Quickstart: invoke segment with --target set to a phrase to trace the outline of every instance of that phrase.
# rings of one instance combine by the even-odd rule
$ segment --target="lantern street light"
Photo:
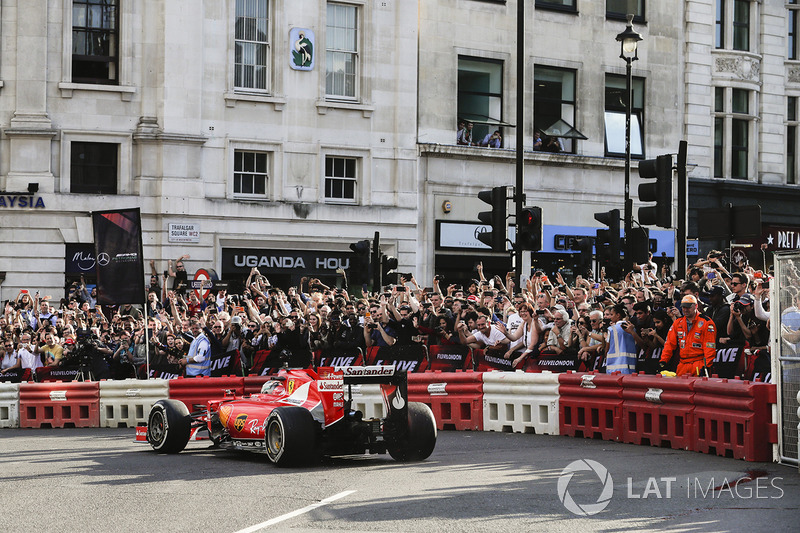
[[[627,14],[627,25],[625,30],[616,36],[616,41],[620,42],[620,58],[626,62],[626,87],[625,152],[624,201],[624,235],[626,239],[624,268],[629,271],[631,267],[631,255],[627,249],[627,239],[632,230],[632,201],[630,197],[630,178],[631,156],[630,142],[631,130],[630,124],[632,101],[632,62],[638,60],[638,42],[643,40],[641,35],[633,29],[632,24],[634,14]]]

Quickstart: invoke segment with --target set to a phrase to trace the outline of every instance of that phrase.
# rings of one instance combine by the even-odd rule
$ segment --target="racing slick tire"
[[[270,414],[265,424],[265,449],[269,460],[279,466],[287,466],[311,462],[315,456],[315,452],[317,432],[317,423],[307,409],[295,406],[282,406],[274,409]]]
[[[418,402],[408,402],[408,429],[407,436],[404,440],[387,444],[387,450],[391,457],[397,461],[403,462],[422,461],[429,457],[434,450],[437,436],[436,421],[432,411],[426,404]]]
[[[179,400],[163,399],[157,401],[153,406],[148,417],[147,440],[154,450],[160,453],[175,454],[183,450],[188,442],[191,435],[192,418],[185,404]]]

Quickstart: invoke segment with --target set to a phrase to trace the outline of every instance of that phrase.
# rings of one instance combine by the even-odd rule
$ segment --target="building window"
[[[626,133],[625,129],[626,109],[626,76],[607,74],[605,88],[605,155],[614,157],[625,156],[625,141]],[[632,97],[630,131],[630,149],[632,157],[644,157],[644,134],[643,130],[644,118],[644,78],[632,78]]]
[[[798,51],[798,10],[800,7],[794,0],[786,7],[789,9],[787,20],[788,25],[787,32],[787,41],[788,47],[787,58],[790,60],[796,60],[799,58]]]
[[[754,96],[753,92],[742,89],[722,88],[717,87],[715,91],[714,120],[714,176],[718,178],[748,179],[750,174],[751,148],[754,144],[751,139],[752,130],[751,125],[755,118],[750,111],[756,107],[751,100]]]
[[[327,156],[325,162],[325,200],[349,203],[355,202],[356,198],[357,164],[357,159],[347,157]]]
[[[725,0],[716,0],[715,19],[715,48],[720,49],[724,48],[724,38],[725,34],[724,30],[725,20],[724,13],[725,15]]]
[[[75,193],[102,194],[117,194],[118,170],[118,160],[119,144],[113,143],[89,142],[70,142],[71,153],[70,176],[70,192]]]
[[[798,137],[797,132],[799,123],[797,111],[798,97],[794,96],[789,96],[787,102],[787,136],[786,159],[786,184],[797,184],[798,168],[797,170]]]
[[[234,84],[236,88],[251,89],[262,91],[269,91],[270,48],[269,29],[269,0],[236,0],[235,53]]]
[[[576,5],[576,0],[535,0],[535,8],[540,8],[557,10],[573,12],[577,12]]]
[[[716,49],[729,49],[743,51],[750,51],[751,14],[752,10],[751,5],[752,0],[716,0],[716,7],[715,22],[716,26],[715,45]]]
[[[353,99],[358,98],[357,89],[359,72],[358,25],[358,6],[336,3],[327,3],[326,61],[326,96]]]
[[[502,96],[503,86],[502,81],[503,65],[501,61],[460,56],[458,60],[458,86],[457,109],[459,121],[464,121],[473,123],[472,137],[473,143],[478,143],[502,124]]]
[[[543,133],[561,121],[572,127],[575,125],[575,71],[571,70],[537,65],[534,68],[534,128],[539,133]],[[570,138],[558,137],[562,150],[569,153],[575,153],[575,141]],[[542,149],[546,149],[549,139],[543,139]],[[535,145],[533,149],[539,149]]]
[[[77,83],[118,84],[119,78],[118,66],[119,62],[119,49],[118,0],[74,0],[72,6],[72,81]]]
[[[606,0],[606,17],[612,19],[626,19],[627,14],[633,14],[635,22],[644,22],[645,18],[645,11],[644,0]]]
[[[264,152],[259,152],[239,150],[235,150],[234,155],[233,178],[233,191],[235,196],[242,196],[263,198],[267,198],[268,168],[268,154]]]

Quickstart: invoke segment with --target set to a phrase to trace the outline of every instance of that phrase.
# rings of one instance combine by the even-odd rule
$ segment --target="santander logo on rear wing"
[[[374,365],[372,366],[347,366],[335,367],[335,371],[342,371],[344,378],[351,377],[384,377],[393,376],[395,373],[395,365]]]

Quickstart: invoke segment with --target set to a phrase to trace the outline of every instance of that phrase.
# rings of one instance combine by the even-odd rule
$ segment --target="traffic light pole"
[[[632,211],[633,205],[630,193],[631,146],[630,148],[631,128],[630,124],[631,118],[632,96],[632,63],[633,59],[622,54],[621,56],[626,62],[626,108],[625,131],[625,151],[624,190],[624,240],[623,249],[624,257],[623,268],[625,272],[629,272],[632,267],[632,263],[628,245],[628,238],[632,230]]]
[[[518,1],[517,26],[517,72],[516,81],[517,85],[516,98],[516,156],[515,165],[516,169],[515,204],[515,215],[517,223],[517,232],[519,232],[519,222],[522,218],[522,212],[525,200],[524,187],[524,123],[524,106],[525,98],[524,94],[525,76],[524,70],[525,56],[525,30],[524,1]],[[514,248],[514,266],[517,290],[521,290],[523,270],[522,260],[523,252],[517,237]],[[529,269],[526,274],[529,275]]]

